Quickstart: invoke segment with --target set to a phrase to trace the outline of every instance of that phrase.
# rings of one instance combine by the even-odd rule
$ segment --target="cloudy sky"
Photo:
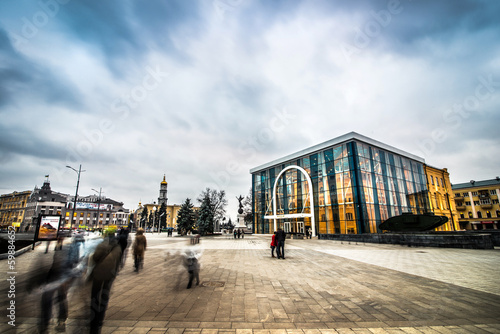
[[[500,176],[499,122],[500,118],[500,1],[393,0],[389,1],[265,0],[152,0],[148,1],[6,0],[0,2],[0,193],[29,190],[41,185],[47,173],[54,191],[74,193],[77,174],[64,166],[82,167],[79,195],[89,195],[101,187],[105,196],[124,202],[129,209],[158,198],[159,184],[166,173],[169,203],[181,204],[187,197],[195,199],[205,187],[225,189],[230,200],[227,212],[235,219],[238,194],[247,195],[252,180],[248,169],[353,131],[424,158],[429,165],[450,170],[452,184]]]

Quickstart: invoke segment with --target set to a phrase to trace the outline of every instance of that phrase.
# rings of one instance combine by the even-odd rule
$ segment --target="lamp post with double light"
[[[85,170],[82,171],[81,169],[81,165],[80,163],[79,170],[77,170],[74,168],[70,166],[66,166],[66,167],[71,169],[76,172],[78,176],[75,195],[73,208],[72,215],[70,223],[70,231],[73,227],[73,219],[74,221],[76,207],[78,192],[80,177],[81,172],[85,172]]]

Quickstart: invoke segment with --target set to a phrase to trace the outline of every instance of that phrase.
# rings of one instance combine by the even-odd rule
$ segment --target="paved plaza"
[[[500,249],[484,250],[417,248],[395,245],[361,244],[316,239],[286,240],[285,261],[270,257],[270,235],[246,235],[244,239],[227,238],[222,236],[201,238],[200,244],[195,246],[202,252],[201,260],[200,285],[187,289],[187,274],[182,266],[180,253],[190,246],[188,238],[147,234],[148,244],[143,272],[134,273],[130,251],[125,265],[114,282],[102,333],[200,333],[204,334],[227,333],[241,334],[332,333],[500,333]],[[51,253],[45,254],[43,245],[17,258],[16,297],[16,329],[11,329],[4,317],[0,329],[1,333],[36,333],[39,310],[39,295],[26,293],[23,288],[28,272],[34,263],[50,259]],[[89,286],[75,284],[68,295],[69,311],[66,333],[85,333],[89,317]],[[7,270],[3,269],[0,277],[5,283]],[[7,298],[6,291],[2,297],[2,309]],[[6,262],[2,259],[2,268],[6,268]]]

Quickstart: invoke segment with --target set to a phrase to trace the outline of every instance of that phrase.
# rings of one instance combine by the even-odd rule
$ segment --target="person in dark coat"
[[[285,245],[286,233],[280,228],[279,227],[276,233],[277,251],[278,260],[279,259],[285,259],[284,247]]]
[[[122,252],[120,262],[120,267],[123,268],[126,260],[129,235],[129,231],[128,228],[124,228],[122,227],[118,235],[118,242],[120,246]]]
[[[55,328],[58,331],[65,331],[65,324],[68,314],[68,310],[67,293],[75,278],[73,270],[76,266],[79,260],[78,245],[74,240],[70,245],[64,246],[61,245],[61,249],[55,252],[52,261],[51,267],[43,267],[43,261],[37,261],[39,267],[32,270],[33,274],[28,281],[27,289],[30,293],[34,288],[39,288],[41,293],[41,317],[38,329],[39,333],[48,333],[49,324],[52,317],[52,312],[54,297],[57,296],[56,303],[59,309],[58,316],[58,322]]]
[[[138,272],[143,266],[144,254],[147,247],[147,241],[145,236],[144,235],[144,230],[141,228],[139,228],[136,233],[136,235],[132,248],[133,248],[134,262],[135,272]]]
[[[105,313],[108,305],[112,284],[118,272],[120,263],[121,253],[121,248],[115,235],[113,230],[104,232],[105,237],[103,241],[97,246],[92,256],[95,265],[90,277],[92,284],[90,309],[91,308],[90,334],[99,334],[105,317]]]

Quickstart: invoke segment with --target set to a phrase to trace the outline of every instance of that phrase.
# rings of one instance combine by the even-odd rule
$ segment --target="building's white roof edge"
[[[356,140],[385,150],[393,152],[419,162],[425,163],[425,159],[415,155],[378,141],[355,132],[350,132],[343,135],[313,146],[283,157],[264,164],[250,169],[251,174],[278,164],[284,163],[293,159],[316,152],[329,147],[347,142],[352,140]]]

